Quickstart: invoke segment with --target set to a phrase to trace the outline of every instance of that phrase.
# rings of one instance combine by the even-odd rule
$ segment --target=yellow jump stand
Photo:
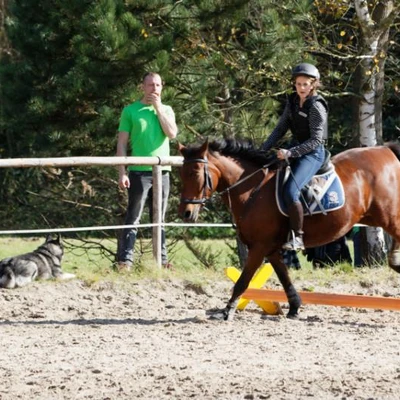
[[[273,272],[273,268],[271,264],[267,263],[260,267],[249,284],[249,288],[254,289],[260,289],[265,283],[269,279]],[[273,315],[278,315],[283,314],[279,303],[265,300],[257,300],[253,300],[266,314]],[[229,279],[231,279],[235,284],[241,275],[241,271],[234,267],[228,267],[225,269],[225,273]],[[241,298],[236,309],[243,310],[252,299],[245,298]]]

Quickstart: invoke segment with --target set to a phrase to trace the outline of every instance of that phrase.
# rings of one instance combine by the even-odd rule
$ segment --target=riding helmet
[[[292,71],[292,77],[294,78],[298,76],[303,75],[311,77],[316,79],[320,79],[320,74],[318,70],[314,65],[307,63],[301,63],[294,67]]]

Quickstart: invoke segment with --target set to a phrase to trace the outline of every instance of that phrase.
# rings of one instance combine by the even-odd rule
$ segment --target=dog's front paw
[[[56,277],[61,280],[65,280],[72,279],[76,277],[76,275],[71,273],[67,273],[63,272],[59,277]]]

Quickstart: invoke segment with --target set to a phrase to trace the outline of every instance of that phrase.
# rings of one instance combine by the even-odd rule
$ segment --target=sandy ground
[[[231,286],[229,282],[208,283],[202,288],[172,278],[155,282],[143,281],[122,287],[109,283],[99,283],[89,288],[79,280],[64,282],[36,282],[22,289],[0,290],[1,317],[0,322],[0,399],[311,399],[400,399],[400,312],[355,309],[307,305],[302,308],[300,320],[295,321],[279,316],[265,316],[253,302],[230,323],[208,320],[208,311],[225,305]],[[399,289],[390,288],[390,295],[400,296]],[[387,292],[387,288],[382,288],[382,294]]]

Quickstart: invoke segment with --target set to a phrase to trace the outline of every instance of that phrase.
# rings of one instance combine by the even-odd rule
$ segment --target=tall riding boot
[[[302,204],[299,202],[293,202],[288,209],[288,213],[290,222],[291,232],[291,236],[288,242],[283,245],[284,250],[303,250],[305,249],[303,241],[303,222],[304,216]]]

